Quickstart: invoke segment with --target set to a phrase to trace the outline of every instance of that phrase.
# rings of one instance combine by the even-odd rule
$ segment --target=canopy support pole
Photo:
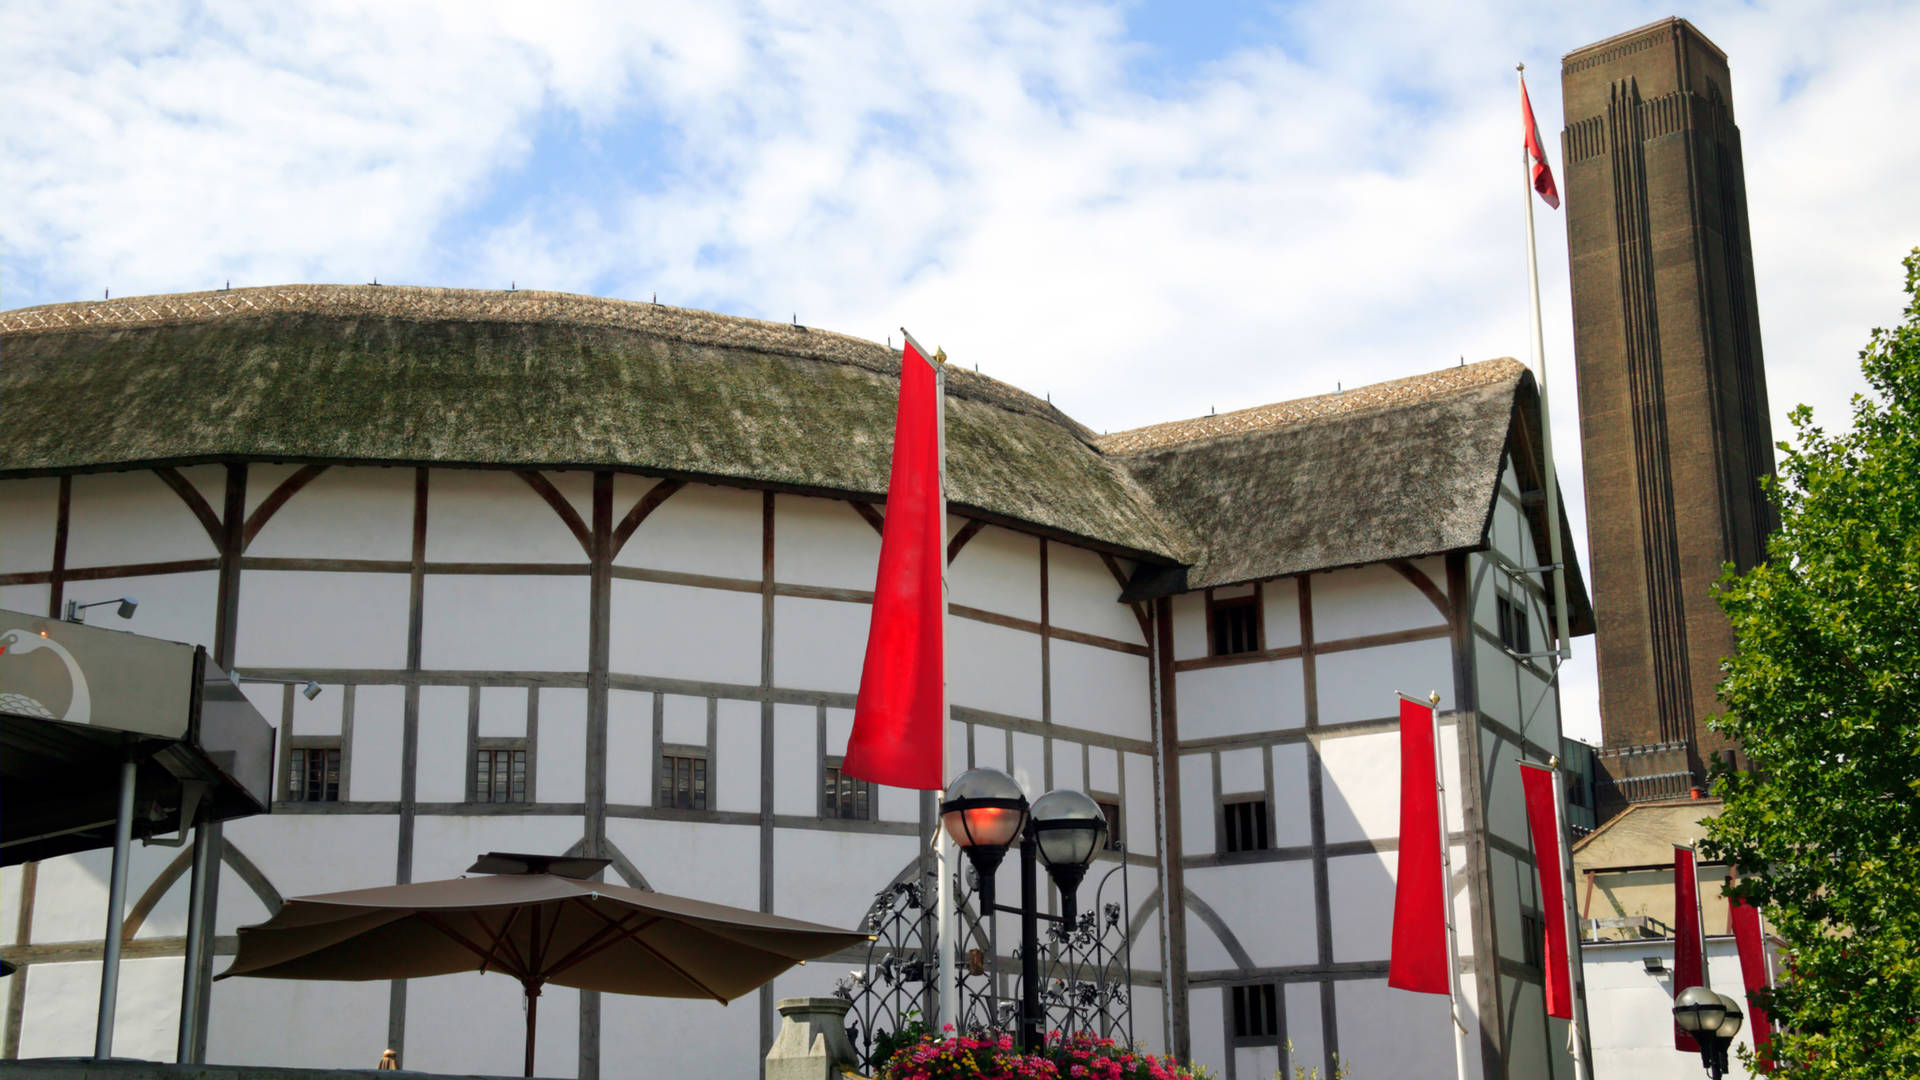
[[[124,923],[124,913],[137,773],[137,766],[132,747],[128,745],[126,759],[122,762],[118,803],[110,877],[110,886],[97,1019],[94,1060],[106,1060],[111,1056]]]
[[[176,1059],[179,1064],[194,1064],[198,1031],[203,1022],[200,1012],[201,969],[200,956],[206,947],[209,928],[205,926],[207,907],[206,901],[210,861],[215,857],[212,841],[212,831],[203,823],[194,826],[190,875],[186,942]]]

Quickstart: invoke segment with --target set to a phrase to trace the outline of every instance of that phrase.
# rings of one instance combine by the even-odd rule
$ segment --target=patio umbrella
[[[498,971],[520,980],[526,996],[526,1074],[533,1076],[537,1002],[544,983],[581,989],[659,997],[710,998],[723,1004],[756,989],[793,965],[868,941],[867,935],[758,912],[587,880],[609,863],[603,859],[488,853],[468,871],[479,876],[298,897],[289,901],[266,923],[240,928],[238,954],[220,978],[236,976],[329,980],[383,980],[475,971]]]

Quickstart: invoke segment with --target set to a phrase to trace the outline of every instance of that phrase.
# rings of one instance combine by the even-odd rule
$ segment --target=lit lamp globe
[[[1036,840],[1039,857],[1062,896],[1064,917],[1070,926],[1075,916],[1075,893],[1095,853],[1105,841],[1108,829],[1105,816],[1096,802],[1082,792],[1063,790],[1048,793],[1033,803],[1031,828]]]
[[[1716,1036],[1727,1017],[1728,1000],[1706,987],[1696,986],[1685,989],[1676,997],[1672,1012],[1678,1026],[1690,1035]],[[1737,1009],[1734,1030],[1738,1029]]]
[[[994,874],[1009,845],[1019,837],[1028,815],[1028,802],[1017,781],[1000,770],[982,768],[967,771],[949,783],[941,807],[943,826],[955,843],[965,851],[977,874],[983,910],[991,910],[994,902]]]

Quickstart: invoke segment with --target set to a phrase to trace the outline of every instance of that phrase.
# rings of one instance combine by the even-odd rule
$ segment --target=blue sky
[[[59,5],[0,0],[0,307],[298,281],[544,288],[661,301],[884,338],[902,323],[955,358],[1052,400],[1100,431],[1378,382],[1467,360],[1528,353],[1515,61],[1528,63],[1533,100],[1557,164],[1559,55],[1675,12],[1643,3],[1437,5],[1425,2],[1248,4],[959,1],[935,5],[716,0],[698,5],[489,0],[256,5],[70,0]],[[1729,53],[1746,160],[1775,435],[1799,401],[1837,424],[1859,383],[1853,359],[1868,329],[1898,315],[1898,257],[1920,240],[1920,141],[1905,133],[1920,95],[1920,5],[1705,2],[1682,12]],[[1547,346],[1563,475],[1583,541],[1562,219],[1539,206]],[[1595,733],[1591,665],[1568,669],[1568,726]]]

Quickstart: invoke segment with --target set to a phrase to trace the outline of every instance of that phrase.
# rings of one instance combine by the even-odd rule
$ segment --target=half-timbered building
[[[934,821],[930,798],[840,774],[863,651],[884,500],[898,353],[824,331],[652,305],[545,293],[302,285],[0,311],[0,608],[58,615],[67,601],[137,596],[128,630],[207,646],[280,729],[274,812],[225,826],[214,907],[217,954],[290,895],[457,875],[483,850],[574,852],[605,857],[625,883],[839,925],[858,925],[876,891],[915,864]],[[948,378],[951,772],[982,764],[1010,770],[1029,791],[1080,788],[1108,807],[1131,886],[1136,1034],[1242,1080],[1271,1076],[1289,1042],[1300,1064],[1351,1061],[1355,1077],[1426,1074],[1452,1057],[1445,1001],[1386,988],[1399,801],[1395,691],[1440,694],[1464,993],[1481,1076],[1568,1076],[1564,1025],[1542,1014],[1538,903],[1516,767],[1557,750],[1559,701],[1539,654],[1550,640],[1538,393],[1522,364],[1496,359],[1320,397],[1100,437],[1033,396],[956,366]],[[411,1069],[508,1073],[520,1062],[519,987],[509,979],[451,976],[395,983],[214,982],[206,1061],[369,1066],[390,1046]],[[810,965],[731,1007],[545,990],[538,1061],[542,1074],[748,1076],[772,1037],[775,997],[827,991],[845,967]],[[7,867],[0,882],[7,1057],[88,1052],[108,869],[104,852]],[[179,1005],[187,847],[135,850],[116,1052],[170,1060]],[[1572,621],[1584,633],[1591,617],[1575,574]]]

